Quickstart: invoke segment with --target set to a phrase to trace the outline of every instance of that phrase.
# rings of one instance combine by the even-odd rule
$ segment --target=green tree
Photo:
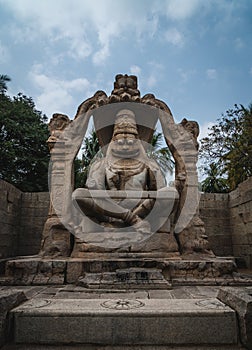
[[[48,191],[48,171],[49,153],[46,141],[49,135],[46,123],[47,119],[41,112],[35,109],[35,105],[32,99],[20,93],[12,98],[6,95],[3,91],[0,95],[0,178],[11,183],[23,191]]]
[[[203,192],[214,193],[223,193],[228,192],[229,187],[226,179],[222,177],[218,167],[216,163],[211,163],[208,168],[205,169],[205,170],[207,177],[203,180],[201,184],[201,188]]]
[[[150,146],[147,152],[148,157],[155,159],[156,161],[159,165],[162,172],[164,176],[168,173],[172,173],[175,165],[174,161],[172,158],[171,153],[168,147],[162,147],[163,145],[163,137],[161,132],[159,132],[155,131],[151,140]]]
[[[101,157],[102,156],[101,149],[98,139],[97,135],[94,129],[92,129],[90,135],[85,137],[83,142],[82,151],[83,151],[81,159],[76,158],[75,161],[74,165],[75,173],[75,186],[76,188],[80,187],[84,187],[87,179],[89,169],[91,164],[93,160],[100,156]]]
[[[229,110],[219,119],[217,124],[213,125],[210,129],[209,135],[201,140],[201,145],[200,156],[208,165],[208,169],[213,162],[218,169],[219,176],[222,176],[227,179],[227,184],[230,191],[236,188],[238,184],[245,180],[252,175],[252,104],[247,108],[241,105],[234,105],[234,108]]]
[[[11,81],[10,77],[7,75],[0,75],[0,93],[2,94],[6,92],[7,90],[7,82]]]

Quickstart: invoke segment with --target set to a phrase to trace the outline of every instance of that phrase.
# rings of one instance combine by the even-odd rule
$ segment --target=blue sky
[[[252,100],[252,0],[246,0],[87,0],[0,0],[0,63],[1,67],[0,74],[8,74],[12,80],[9,85],[9,94],[14,95],[20,92],[32,97],[38,109],[43,111],[49,118],[55,112],[61,112],[73,118],[79,104],[98,90],[104,90],[107,94],[111,92],[115,75],[119,73],[137,74],[141,94],[154,93],[156,97],[165,101],[171,109],[175,118],[179,122],[185,117],[199,122],[203,137],[208,126],[215,122],[220,115],[236,103],[247,106]]]

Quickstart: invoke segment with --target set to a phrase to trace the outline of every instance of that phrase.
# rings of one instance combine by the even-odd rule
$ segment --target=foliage
[[[4,94],[7,90],[7,82],[11,81],[10,77],[7,75],[0,75],[0,94]]]
[[[76,188],[80,187],[84,187],[85,184],[87,179],[88,173],[90,166],[91,165],[93,160],[100,156],[101,156],[101,151],[100,146],[97,135],[94,129],[93,128],[90,134],[90,135],[85,137],[83,142],[82,151],[83,151],[82,155],[82,159],[75,159],[74,168],[75,166],[75,186]]]
[[[48,171],[49,153],[46,141],[49,135],[46,123],[47,118],[39,111],[35,109],[35,105],[32,99],[20,93],[12,98],[8,96],[3,92],[7,89],[1,84],[3,90],[0,96],[0,178],[11,183],[23,191],[48,191]]]
[[[230,191],[236,188],[238,184],[245,180],[252,175],[252,105],[245,109],[242,105],[234,105],[234,108],[229,110],[219,119],[217,124],[213,125],[210,129],[209,137],[202,138],[200,156],[208,165],[208,171],[211,171],[210,164],[214,163],[218,171],[219,175],[225,177],[229,191]]]
[[[203,192],[214,193],[223,193],[228,192],[229,187],[226,178],[221,177],[221,175],[218,167],[215,163],[211,163],[208,168],[205,169],[207,177],[203,180],[201,184],[201,188]]]
[[[166,173],[172,173],[175,165],[174,161],[172,160],[171,153],[168,147],[162,147],[163,142],[162,139],[162,133],[155,131],[152,138],[150,146],[147,152],[148,157],[155,159],[159,166],[164,176],[166,176]]]

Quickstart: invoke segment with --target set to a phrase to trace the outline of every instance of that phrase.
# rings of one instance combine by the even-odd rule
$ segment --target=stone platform
[[[160,288],[179,285],[233,285],[246,284],[252,281],[237,274],[235,264],[233,258],[226,258],[200,257],[197,259],[194,257],[182,257],[156,256],[145,254],[123,254],[119,255],[107,254],[87,254],[87,258],[59,258],[49,259],[36,256],[11,259],[5,262],[5,274],[0,280],[1,285],[57,285],[73,283],[77,284],[84,279],[84,283],[87,288],[92,287],[98,281],[108,281],[108,290],[112,284],[117,284],[119,289],[119,282],[123,282],[122,288],[140,288],[145,286],[148,288]],[[100,287],[105,289],[105,283]]]
[[[56,346],[52,345],[46,345],[24,344],[10,344],[12,345],[7,345],[2,348],[2,350],[247,350],[243,347],[238,345],[219,346],[217,345],[211,346],[205,345],[195,346],[181,346],[153,345],[155,346],[149,345],[121,345],[117,346],[99,345],[60,345]]]
[[[120,345],[124,344],[155,345],[180,345],[184,344],[205,345],[223,344],[228,345],[237,344],[238,340],[236,318],[235,312],[217,299],[180,299],[174,300],[166,299],[58,299],[36,299],[27,302],[11,311],[14,318],[14,341],[18,343],[63,344],[95,344]]]
[[[9,293],[12,301],[12,310],[10,316],[8,342],[2,350],[148,350],[235,350],[248,349],[240,345],[240,340],[247,345],[247,338],[239,338],[241,324],[240,319],[244,314],[229,304],[223,295],[234,293],[236,297],[241,293],[243,297],[251,298],[252,286],[236,287],[200,286],[178,286],[168,290],[160,290],[154,289],[133,291],[125,290],[89,290],[83,287],[69,284],[60,286],[0,286],[0,300]],[[250,332],[248,322],[246,334]],[[17,307],[18,300],[21,305]]]

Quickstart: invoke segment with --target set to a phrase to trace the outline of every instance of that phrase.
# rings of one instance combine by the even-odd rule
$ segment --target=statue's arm
[[[89,171],[88,176],[86,183],[86,187],[90,189],[105,189],[105,160],[104,158],[96,161],[92,164]]]

